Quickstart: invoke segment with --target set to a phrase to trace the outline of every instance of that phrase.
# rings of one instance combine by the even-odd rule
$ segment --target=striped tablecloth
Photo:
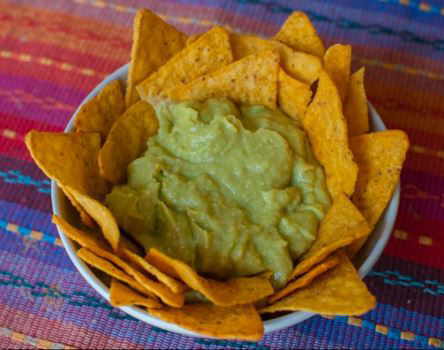
[[[334,0],[173,0],[0,0],[0,348],[148,348],[377,348],[444,348],[444,0]],[[105,76],[129,60],[132,19],[137,8],[143,6],[153,9],[166,20],[188,33],[198,32],[217,24],[242,32],[271,36],[292,10],[299,9],[308,12],[327,44],[341,42],[353,44],[353,67],[367,65],[366,81],[369,98],[390,128],[401,128],[408,132],[412,144],[402,176],[402,196],[399,215],[392,237],[382,257],[366,280],[371,290],[378,298],[377,309],[361,317],[338,317],[329,319],[318,316],[288,329],[268,335],[259,343],[236,342],[183,337],[142,323],[113,308],[87,285],[68,259],[50,219],[51,212],[48,180],[31,161],[22,140],[28,129],[61,130],[81,100]]]

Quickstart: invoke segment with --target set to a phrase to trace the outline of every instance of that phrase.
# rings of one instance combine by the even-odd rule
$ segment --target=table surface
[[[444,137],[444,1],[436,0],[338,0],[334,1],[308,0],[291,1],[281,0],[138,0],[22,0],[10,1],[0,0],[0,348],[147,348],[327,348],[444,348]],[[90,90],[108,74],[129,60],[132,21],[135,12],[141,5],[153,9],[165,19],[187,33],[197,33],[217,24],[242,32],[271,36],[291,11],[299,9],[307,12],[327,44],[340,42],[353,44],[353,69],[365,65],[368,95],[389,128],[400,128],[408,133],[412,144],[402,176],[402,191],[399,215],[391,238],[380,260],[365,281],[379,301],[376,309],[360,317],[338,317],[330,319],[317,316],[291,328],[268,335],[259,343],[214,340],[183,337],[145,324],[112,307],[87,285],[68,259],[50,219],[51,214],[49,181],[30,159],[23,142],[24,135],[31,129],[61,131],[77,106]]]

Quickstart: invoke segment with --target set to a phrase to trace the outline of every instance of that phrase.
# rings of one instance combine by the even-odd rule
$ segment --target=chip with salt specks
[[[353,159],[353,155],[349,147],[347,125],[342,110],[342,105],[341,100],[335,85],[327,73],[324,70],[320,75],[317,91],[312,102],[309,106],[303,119],[303,126],[308,135],[315,155],[325,170],[328,189],[333,198],[342,192],[350,196],[354,191],[358,168]]]
[[[318,277],[309,285],[304,288],[297,290],[292,294],[283,298],[275,303],[260,310],[261,313],[270,313],[280,311],[305,311],[328,315],[361,315],[373,309],[376,305],[375,297],[371,294],[346,255],[342,251],[339,255],[340,259],[340,263],[332,269],[322,274]]]
[[[100,93],[82,106],[76,116],[74,123],[75,131],[78,132],[96,132],[100,134],[103,143],[113,123],[125,111],[125,103],[121,84],[119,80],[114,80],[107,85]]]
[[[154,309],[149,309],[150,314],[163,320],[172,323],[189,330],[203,335],[220,338],[253,341],[257,341],[261,339],[264,333],[263,324],[257,311],[251,304],[228,307],[222,307],[210,304],[189,304],[179,309],[170,308]]]
[[[371,230],[366,220],[363,216],[346,195],[342,194],[335,198],[332,205],[320,225],[317,238],[307,253],[306,252],[294,269],[291,276],[292,278],[300,275],[310,270],[311,267],[322,261],[328,256],[340,248],[346,246],[359,239],[368,235]]]
[[[110,131],[105,143],[100,151],[98,160],[100,173],[102,177],[114,184],[119,184],[124,182],[126,177],[126,171],[129,164],[138,157],[146,148],[146,143],[148,138],[157,132],[158,122],[153,109],[149,104],[144,101],[139,101],[130,107],[114,124]]]
[[[129,306],[134,305],[143,306],[149,308],[159,308],[163,305],[157,300],[151,297],[142,295],[138,293],[124,284],[113,278],[111,281],[109,300],[110,300],[110,304],[116,307],[125,306]]]
[[[350,146],[352,150],[359,167],[358,179],[355,192],[352,197],[352,200],[365,218],[371,227],[375,226],[391,198],[396,187],[399,181],[400,174],[409,146],[408,136],[403,131],[397,130],[389,130],[352,137],[350,140]],[[356,253],[363,245],[367,237],[365,237],[351,246],[349,250],[352,254]]]
[[[199,292],[215,304],[221,306],[225,307],[250,303],[257,301],[273,293],[273,289],[266,275],[261,275],[253,277],[245,277],[233,278],[226,281],[219,281],[202,277],[194,270],[189,266],[181,261],[172,258],[155,249],[150,249],[146,258],[149,262],[165,272],[174,271],[173,276],[177,276],[191,288]]]
[[[339,264],[339,257],[336,255],[334,255],[329,257],[319,264],[314,267],[305,274],[299,277],[295,280],[288,283],[285,287],[269,297],[267,303],[272,304],[278,300],[290,294],[296,290],[304,287],[308,285],[316,278],[321,274],[329,270],[335,266]]]
[[[301,121],[304,115],[312,95],[312,93],[309,85],[305,84],[294,79],[285,73],[283,69],[280,69],[279,73],[278,88],[278,102],[279,108],[289,116],[297,120]]]
[[[315,28],[307,15],[304,12],[294,11],[287,19],[279,31],[273,38],[286,44],[295,50],[304,52],[321,57],[324,55],[325,49],[324,45]]]
[[[201,77],[184,86],[179,86],[168,91],[167,94],[170,99],[174,101],[197,100],[202,100],[213,97],[227,97],[238,103],[255,104],[260,104],[272,109],[276,109],[277,91],[277,84],[279,65],[279,55],[277,52],[268,50],[256,54],[250,55],[244,58],[207,75]]]
[[[350,78],[351,60],[352,49],[350,45],[334,44],[327,49],[323,58],[325,71],[328,73],[335,84],[337,88],[342,101],[344,101],[346,97],[348,90],[349,80]]]
[[[349,81],[347,97],[344,106],[344,114],[346,118],[348,127],[348,132],[350,137],[363,134],[369,131],[368,103],[364,83],[365,68],[363,67],[352,74]]]
[[[25,143],[33,159],[44,173],[50,178],[54,180],[61,186],[68,186],[98,199],[102,198],[108,189],[106,183],[99,175],[99,169],[97,163],[97,158],[100,148],[100,135],[97,133],[72,133],[68,134],[62,133],[30,131],[25,138]]]
[[[176,86],[184,85],[201,76],[216,70],[232,62],[233,58],[229,40],[229,35],[227,31],[221,27],[214,27],[203,35],[193,43],[177,53],[166,63],[136,87],[141,99],[151,103],[157,103],[165,91]]]
[[[131,53],[131,61],[129,67],[125,100],[127,108],[139,100],[139,96],[135,88],[137,84],[141,82],[158,69],[185,46],[187,37],[186,35],[164,21],[154,13],[147,9],[140,9],[135,16],[133,28],[133,37]]]

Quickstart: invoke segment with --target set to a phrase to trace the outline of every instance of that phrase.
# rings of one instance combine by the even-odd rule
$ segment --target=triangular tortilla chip
[[[364,83],[365,68],[363,67],[356,72],[352,74],[348,86],[348,91],[346,101],[344,107],[344,114],[347,120],[349,136],[355,136],[363,134],[369,131],[368,103]]]
[[[301,260],[296,266],[291,276],[293,278],[306,272],[313,266],[324,260],[328,256],[339,248],[346,246],[360,238],[369,235],[370,228],[365,219],[345,194],[340,194],[335,198],[331,207],[322,221],[319,229],[317,238],[307,253],[305,253]]]
[[[305,113],[307,107],[312,95],[312,93],[309,85],[300,82],[294,79],[285,73],[283,69],[280,69],[279,73],[278,90],[278,104],[281,110],[285,112],[289,116],[297,120],[301,121]]]
[[[215,72],[201,77],[187,85],[174,88],[166,93],[172,101],[197,100],[203,100],[212,97],[227,97],[238,103],[255,104],[260,104],[273,109],[276,108],[277,88],[277,80],[279,65],[279,54],[274,51],[264,51],[257,54],[253,54],[222,68]]]
[[[295,50],[305,52],[320,57],[324,56],[325,49],[324,45],[315,28],[306,14],[295,10],[287,19],[279,31],[274,37],[274,39],[282,42]]]
[[[342,104],[336,88],[334,84],[326,72],[324,70],[320,75],[317,91],[313,100],[309,106],[303,120],[303,125],[309,137],[314,153],[316,157],[324,168],[326,175],[326,181],[330,194],[334,197],[343,192],[350,196],[353,193],[357,176],[358,168],[356,164],[353,160],[353,155],[348,144],[348,135],[346,122],[342,112]]]
[[[159,99],[163,97],[163,93],[167,90],[176,86],[184,85],[201,76],[216,70],[232,62],[233,60],[229,39],[229,35],[227,31],[220,27],[214,27],[189,46],[180,51],[174,56],[156,72],[150,76],[137,86],[137,90],[141,98],[151,103],[157,103]]]
[[[228,307],[229,306],[252,303],[265,297],[273,293],[273,289],[268,279],[264,276],[233,278],[223,282],[202,277],[188,265],[178,260],[172,258],[155,249],[150,249],[146,259],[152,264],[165,272],[173,270],[175,275],[180,277],[188,286],[202,294],[216,305]],[[164,269],[165,265],[168,268]]]
[[[352,137],[350,140],[350,146],[352,150],[359,167],[359,170],[355,193],[353,195],[352,200],[356,205],[368,222],[371,227],[375,226],[391,198],[396,187],[399,181],[400,174],[409,146],[408,136],[403,131],[397,130],[389,130],[387,131],[378,132]],[[362,247],[365,242],[367,237],[356,242],[349,248],[349,252],[353,255]]]
[[[95,132],[100,133],[101,139],[103,143],[114,122],[125,110],[125,104],[121,84],[119,80],[114,80],[104,87],[100,93],[81,107],[75,118],[74,124],[76,132]]]
[[[272,304],[278,300],[290,294],[296,290],[304,287],[308,285],[317,277],[323,273],[329,270],[338,264],[340,260],[337,254],[329,257],[319,264],[314,267],[306,273],[295,280],[289,282],[285,287],[269,297],[267,303]]]
[[[232,339],[252,341],[258,341],[262,338],[264,330],[262,320],[254,307],[248,304],[230,307],[222,307],[209,304],[190,304],[178,309],[169,308],[155,309],[150,309],[149,313],[165,321],[173,323],[179,326],[203,335],[225,339]]]
[[[70,193],[64,189],[62,185],[58,184],[60,188],[61,188],[63,192],[69,200],[72,205],[77,211],[80,217],[81,222],[87,226],[91,228],[96,228],[97,226],[93,219],[88,214],[80,205]]]
[[[31,131],[26,135],[25,140],[26,145],[32,157],[42,171],[50,178],[56,181],[60,186],[68,186],[98,199],[102,198],[107,191],[107,186],[105,182],[99,175],[99,171],[97,163],[97,158],[100,147],[100,135],[97,133],[73,133],[67,134],[63,133],[43,132]]]
[[[147,9],[139,9],[134,19],[133,34],[133,40],[131,52],[131,60],[129,68],[126,94],[125,97],[126,106],[129,107],[139,100],[135,87],[152,73],[158,69],[185,46],[186,39],[186,35],[164,21],[154,13]]]
[[[361,315],[373,309],[376,305],[375,297],[371,294],[346,255],[341,252],[340,257],[341,261],[338,266],[316,278],[311,284],[304,288],[297,290],[292,294],[271,305],[266,307],[259,312],[266,313],[281,311],[305,311],[328,315]]]
[[[130,107],[114,124],[107,138],[105,143],[100,151],[98,160],[100,172],[102,177],[114,184],[119,184],[124,182],[126,178],[127,168],[130,163],[141,155],[142,152],[146,149],[146,145],[148,138],[157,132],[158,122],[153,109],[149,104],[143,101],[139,101]]]
[[[110,304],[116,307],[125,306],[129,306],[134,305],[143,306],[149,308],[161,308],[162,304],[157,300],[153,298],[139,294],[132,289],[128,287],[124,284],[113,278],[111,281],[110,294],[109,296]]]
[[[348,89],[349,79],[350,79],[351,59],[352,49],[350,45],[335,44],[329,47],[326,52],[323,59],[324,63],[324,70],[328,73],[335,84],[337,88],[342,101],[345,100]]]

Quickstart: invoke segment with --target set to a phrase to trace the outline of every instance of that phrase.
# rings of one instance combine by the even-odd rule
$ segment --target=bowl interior
[[[391,234],[397,214],[399,202],[400,188],[399,183],[389,204],[365,245],[354,259],[354,263],[362,277],[366,276],[379,258]],[[109,293],[108,288],[76,254],[76,245],[59,229],[60,237],[71,260],[86,281],[105,299],[109,300]],[[60,216],[74,224],[79,221],[78,215],[56,183],[52,180],[51,189],[51,199],[54,214]],[[185,335],[199,337],[200,335],[182,328],[176,325],[155,318],[139,307],[120,307],[123,311],[140,320],[163,329]],[[288,314],[264,321],[265,333],[283,329],[303,321],[314,315],[308,312],[293,312]],[[118,69],[102,81],[82,102],[65,128],[65,132],[72,131],[74,119],[81,105],[87,102],[95,96],[112,80],[119,79],[125,84],[128,71],[128,64]],[[381,131],[387,129],[374,107],[369,103],[370,126],[372,131]]]

